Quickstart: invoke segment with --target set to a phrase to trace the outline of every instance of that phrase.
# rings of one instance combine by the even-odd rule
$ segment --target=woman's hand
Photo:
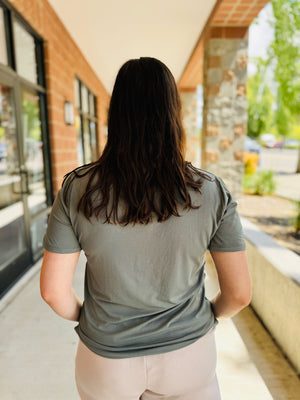
[[[215,298],[211,301],[215,317],[217,318],[222,317],[232,317],[249,304],[251,300],[251,281],[249,273],[247,259],[245,251],[240,251],[236,252],[211,252],[212,257],[217,271],[220,289],[220,291]]]
[[[66,319],[74,321],[78,321],[79,319],[82,305],[82,301],[78,297],[72,287],[72,284],[75,271],[80,252],[68,254],[61,254],[50,252],[45,249],[40,278],[40,286],[41,296],[45,301],[57,314]]]

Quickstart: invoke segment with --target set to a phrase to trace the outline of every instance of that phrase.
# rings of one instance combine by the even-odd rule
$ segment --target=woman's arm
[[[212,304],[214,312],[216,318],[223,317],[232,317],[251,302],[251,281],[249,273],[247,260],[245,251],[229,252],[220,252],[212,251],[211,255],[215,264],[218,276],[220,290],[216,297],[212,300]]]
[[[77,296],[72,286],[73,279],[77,262],[79,257],[80,252],[68,254],[61,254],[50,252],[45,249],[40,278],[40,286],[41,296],[45,301],[57,314],[66,319],[78,322],[82,305],[82,301]]]

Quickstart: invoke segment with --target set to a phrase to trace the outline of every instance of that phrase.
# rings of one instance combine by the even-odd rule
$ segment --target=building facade
[[[0,0],[0,297],[4,295],[13,284],[42,255],[42,241],[52,203],[66,173],[79,166],[97,159],[105,145],[106,119],[110,95],[47,0]],[[247,38],[248,27],[268,0],[217,0],[178,83],[182,101],[183,120],[187,135],[187,159],[196,165],[220,175],[235,195],[239,194],[243,172],[243,141],[247,131],[247,102],[246,98]],[[202,138],[196,124],[199,112],[197,89],[199,84],[203,84]]]
[[[42,254],[42,242],[51,205],[65,174],[80,165],[97,159],[104,145],[104,133],[109,96],[101,82],[84,57],[55,13],[46,0],[35,0],[27,1],[18,0],[14,1],[0,1],[0,295],[4,294],[9,288]]]

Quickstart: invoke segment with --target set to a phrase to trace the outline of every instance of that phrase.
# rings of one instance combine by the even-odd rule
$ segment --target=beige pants
[[[216,352],[214,334],[213,330],[194,343],[181,349],[162,354],[122,359],[114,359],[104,358],[91,351],[80,341],[78,347],[76,359],[76,382],[78,391],[82,400],[152,400],[157,399],[180,400],[220,400],[219,388],[215,373],[216,363]]]

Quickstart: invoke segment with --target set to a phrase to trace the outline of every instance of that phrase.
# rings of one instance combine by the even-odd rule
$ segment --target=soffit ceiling
[[[166,63],[178,81],[186,66],[209,16],[217,0],[80,0],[48,0],[78,46],[106,88],[109,93],[111,93],[116,74],[122,64],[129,59],[144,56],[155,57]]]

